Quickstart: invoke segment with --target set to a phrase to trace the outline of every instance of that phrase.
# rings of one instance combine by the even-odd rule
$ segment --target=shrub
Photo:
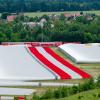
[[[99,87],[100,89],[100,75],[97,79],[96,85],[98,89]]]
[[[73,86],[72,89],[72,93],[75,94],[79,92],[78,86]]]
[[[42,100],[46,99],[47,100],[47,99],[56,98],[60,98],[67,97],[74,94],[85,91],[97,88],[98,87],[100,87],[100,75],[97,80],[97,82],[94,82],[94,79],[92,78],[87,81],[83,84],[79,84],[78,86],[68,87],[59,87],[58,89],[54,90],[48,89],[50,90],[48,90],[40,97],[35,94],[34,96],[33,94],[33,100]],[[98,97],[96,96],[100,97],[100,92],[98,95],[94,94],[93,95],[94,97]],[[83,97],[83,96],[79,96],[78,99],[84,98]]]
[[[49,89],[49,90],[46,91],[41,97],[41,99],[49,99],[54,97],[53,91]]]
[[[78,98],[79,100],[83,98],[83,96],[78,96]]]
[[[99,99],[100,97],[100,92],[98,95]]]
[[[92,93],[93,97],[94,97],[98,96],[94,93],[93,95]]]
[[[33,100],[40,100],[40,97],[34,93],[32,99]]]
[[[61,90],[62,98],[65,97],[69,96],[68,95],[68,88],[66,87],[62,87]]]
[[[81,86],[81,92],[84,91],[90,90],[91,89],[95,89],[96,87],[95,82],[94,84],[94,79],[92,78],[90,79],[83,84],[79,86]]]
[[[54,93],[54,97],[57,98],[61,98],[62,96],[60,88],[59,90],[55,90]]]
[[[14,97],[14,100],[18,100],[18,97]]]

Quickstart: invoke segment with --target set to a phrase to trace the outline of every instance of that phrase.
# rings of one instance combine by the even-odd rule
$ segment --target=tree
[[[93,42],[93,38],[91,33],[86,33],[85,31],[84,36],[84,43],[89,43]]]
[[[82,10],[80,13],[82,16],[84,14]]]
[[[47,22],[49,20],[49,16],[45,14],[39,19],[45,18],[43,19],[46,19]]]
[[[7,36],[3,33],[1,31],[0,34],[0,42],[7,42],[8,40]]]
[[[9,14],[11,13],[5,12],[1,14],[1,18],[3,19],[7,19],[7,16],[12,14]]]
[[[79,16],[81,17],[77,17],[76,20],[78,22],[85,24],[89,23],[89,21],[84,17],[86,16]]]
[[[0,12],[24,12],[22,11],[28,12],[32,12],[43,11],[48,12],[52,11],[50,12],[59,11],[81,11],[88,10],[86,11],[94,9],[95,10],[99,10],[100,8],[100,0],[70,0],[70,3],[69,0],[53,0],[53,2],[50,1],[52,0],[0,0]]]
[[[66,18],[64,14],[61,14],[60,16],[60,20],[65,20],[65,18]]]
[[[49,37],[42,33],[38,35],[36,39],[38,42],[48,42],[49,41]]]
[[[13,33],[11,36],[11,42],[16,42],[20,41],[20,38],[18,33]]]

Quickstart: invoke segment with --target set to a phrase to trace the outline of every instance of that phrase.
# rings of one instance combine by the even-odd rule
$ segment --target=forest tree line
[[[27,16],[22,16],[18,17],[12,22],[0,22],[0,42],[32,42],[36,41],[43,42],[51,42],[55,41],[70,42],[80,42],[84,43],[95,42],[100,42],[100,16],[92,16],[92,20],[86,20],[88,19],[84,16],[77,17],[75,20],[66,20],[66,18],[62,15],[60,15],[59,21],[57,18],[56,20],[54,19],[51,20],[48,15],[45,15],[41,17],[37,17],[31,18]],[[46,23],[45,22],[43,27],[37,26],[31,27],[31,28],[27,25],[23,25],[24,21],[25,23],[27,19],[28,22],[39,22],[39,21],[44,18],[45,18],[47,22]],[[53,25],[53,27],[50,26]]]
[[[1,14],[3,12],[22,12],[20,11],[27,12],[47,12],[62,11],[77,11],[92,10],[100,10],[100,0],[0,0],[0,10]]]

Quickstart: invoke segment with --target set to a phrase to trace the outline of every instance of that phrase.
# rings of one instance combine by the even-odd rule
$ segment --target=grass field
[[[28,12],[24,14],[27,16],[32,17],[36,17],[36,16],[40,17],[45,14],[47,15],[54,14],[60,15],[62,13],[72,13],[81,12],[79,11],[67,11],[63,12]],[[94,14],[95,12],[96,15],[100,15],[100,10],[96,11],[82,11],[85,13],[90,13]],[[1,17],[1,12],[0,15]]]
[[[58,99],[47,99],[50,100],[100,100],[100,89],[97,89],[93,90],[85,92],[79,93],[75,95],[70,96],[66,98]]]
[[[79,11],[68,11],[64,12],[32,12],[28,13],[30,12],[24,14],[31,17],[39,16],[37,17],[39,17],[45,14],[47,15],[54,14],[60,15],[62,13],[66,13],[66,12],[70,13],[81,12]],[[96,15],[100,15],[100,10],[98,11],[84,11],[84,13],[95,13]]]

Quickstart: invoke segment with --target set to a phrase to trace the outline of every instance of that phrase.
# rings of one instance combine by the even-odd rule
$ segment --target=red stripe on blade
[[[20,99],[24,99],[24,96],[20,96],[19,95],[18,100]]]
[[[71,79],[71,76],[66,73],[62,70],[53,64],[41,54],[39,53],[37,49],[32,47],[28,47],[28,48],[33,55],[38,58],[38,60],[42,62],[44,64],[50,69],[59,75],[61,79]]]
[[[44,47],[44,48],[46,51],[47,52],[57,60],[67,67],[69,68],[80,75],[84,78],[90,78],[91,76],[78,68],[73,65],[58,55],[53,51],[49,48],[48,47]]]

